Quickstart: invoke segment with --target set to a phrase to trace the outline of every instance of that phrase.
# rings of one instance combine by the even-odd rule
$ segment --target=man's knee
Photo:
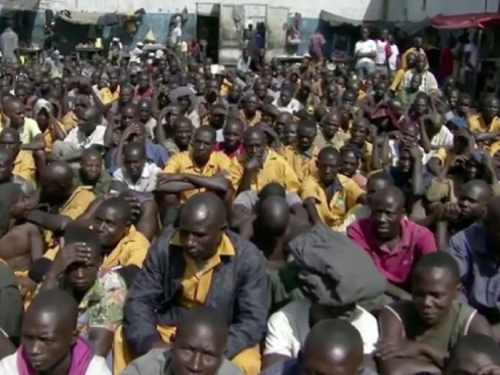
[[[238,354],[232,359],[232,363],[235,365],[247,375],[259,375],[261,368],[261,360],[260,349],[259,344],[255,346],[244,350]]]

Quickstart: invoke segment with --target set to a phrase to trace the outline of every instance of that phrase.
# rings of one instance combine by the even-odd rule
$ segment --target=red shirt
[[[396,285],[402,285],[407,284],[415,262],[425,254],[437,251],[437,245],[433,234],[427,228],[423,227],[408,219],[403,219],[401,223],[402,235],[402,239],[393,249],[389,249],[386,245],[382,244],[374,237],[372,228],[373,220],[369,218],[357,220],[347,228],[347,236],[354,242],[366,251],[372,258],[377,268],[386,278],[390,282]]]
[[[445,46],[441,51],[441,57],[440,72],[442,76],[447,77],[452,75],[453,73],[453,55],[452,50],[449,46]]]
[[[225,146],[225,142],[223,141],[215,144],[214,149],[214,151],[221,151],[225,153],[229,158],[233,158],[238,156],[242,154],[244,151],[243,145],[241,142],[237,149],[231,153],[226,151]]]

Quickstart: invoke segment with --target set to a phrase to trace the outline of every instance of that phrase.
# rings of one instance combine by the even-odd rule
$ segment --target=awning
[[[431,18],[431,26],[438,29],[455,29],[478,28],[483,28],[495,25],[500,23],[500,13],[475,13],[469,14],[454,15],[448,16],[441,14]]]
[[[38,8],[39,4],[39,0],[0,0],[0,9],[5,10],[32,10]]]
[[[57,18],[66,22],[82,25],[96,25],[100,17],[104,15],[104,13],[85,12],[71,11],[62,11],[57,14]]]
[[[360,20],[356,20],[347,18],[325,11],[326,10],[321,10],[320,15],[320,19],[328,23],[333,27],[340,26],[345,24],[355,26],[360,26],[367,23],[366,21]]]
[[[412,36],[427,28],[427,27],[431,25],[431,20],[430,18],[426,18],[422,20],[417,22],[399,22],[394,25],[406,34],[410,36]]]

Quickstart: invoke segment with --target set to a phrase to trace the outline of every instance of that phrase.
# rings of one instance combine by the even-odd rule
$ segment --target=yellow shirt
[[[468,122],[468,126],[471,131],[475,133],[484,133],[500,131],[500,118],[495,116],[490,124],[486,124],[483,118],[480,114],[476,114],[469,117],[467,121]],[[489,140],[491,141],[479,142],[478,141],[478,145],[482,143],[486,145],[486,149],[491,153],[491,149],[497,150],[500,146],[500,141]]]
[[[55,134],[51,125],[43,132],[43,136],[45,141],[45,151],[50,152],[53,144],[56,140]],[[58,123],[59,126],[64,133],[65,131],[65,127],[62,123]]]
[[[398,69],[395,74],[392,82],[390,88],[391,91],[396,92],[398,91],[403,80],[406,72],[406,70],[401,68],[402,69]]]
[[[228,80],[224,78],[222,84],[220,88],[220,94],[221,96],[225,96],[228,94],[229,90],[232,86],[232,83],[228,81]]]
[[[222,152],[215,151],[211,153],[209,160],[202,169],[195,165],[191,155],[191,151],[185,151],[173,155],[168,161],[163,171],[166,173],[187,173],[205,177],[211,177],[219,172],[224,171],[229,172],[230,168],[231,160],[227,155]],[[185,202],[191,196],[199,192],[205,191],[205,189],[202,188],[181,192],[181,202]]]
[[[340,174],[337,176],[340,184],[333,195],[332,199],[328,202],[325,188],[316,173],[307,177],[302,184],[301,189],[301,197],[304,201],[309,198],[313,198],[316,202],[316,209],[320,218],[325,224],[334,229],[341,226],[346,215],[356,204],[358,199],[365,192],[353,180]]]
[[[297,192],[300,186],[299,180],[295,172],[286,160],[276,152],[270,149],[268,149],[262,168],[256,173],[254,175],[251,182],[251,191],[259,191],[266,185],[272,182],[276,182],[284,186],[287,191],[293,192]],[[230,175],[233,188],[237,191],[242,178],[246,161],[246,154],[244,154],[231,160]]]
[[[148,239],[133,226],[131,226],[129,232],[118,244],[104,259],[101,267],[109,269],[118,266],[122,266],[135,265],[141,268],[149,248],[150,243]],[[44,257],[53,261],[59,250],[59,246],[50,249],[45,252]]]
[[[483,118],[480,114],[476,114],[469,117],[467,122],[469,128],[472,132],[481,133],[500,131],[500,117],[494,117],[490,124],[486,124]]]
[[[261,121],[261,113],[258,109],[256,112],[253,118],[252,119],[248,119],[245,114],[243,110],[240,110],[240,115],[243,120],[244,121],[245,121],[248,127],[252,127]]]
[[[200,271],[195,261],[184,254],[186,264],[184,273],[182,278],[181,285],[182,293],[179,301],[182,306],[188,308],[204,305],[211,286],[213,271],[221,262],[221,256],[235,256],[235,249],[231,241],[228,236],[224,234],[216,252],[214,256],[207,261]],[[170,245],[179,246],[181,245],[180,237],[177,231],[171,238]]]
[[[94,188],[90,186],[78,186],[73,192],[67,201],[62,207],[59,212],[60,215],[66,216],[74,220],[79,216],[85,212],[88,207],[96,198],[92,190]],[[52,231],[45,230],[45,241],[49,248],[55,247],[54,237]]]
[[[30,151],[20,150],[14,162],[13,174],[22,177],[27,180],[36,185],[36,168],[34,159]]]
[[[61,122],[63,126],[63,130],[67,132],[78,125],[78,119],[73,111],[70,111],[64,115],[61,121]]]
[[[286,146],[280,153],[290,165],[295,172],[300,182],[302,182],[304,178],[316,171],[316,165],[317,157],[319,153],[320,149],[314,146],[309,150],[305,153],[300,154],[296,148],[290,146]]]
[[[23,126],[18,129],[20,135],[20,139],[22,144],[27,144],[32,142],[35,136],[42,133],[36,121],[30,118],[26,117]],[[0,126],[0,130],[3,130],[4,126],[2,123]]]
[[[119,98],[120,90],[120,86],[118,86],[118,88],[113,92],[107,87],[102,88],[99,92],[100,97],[103,103],[104,104],[108,104],[118,99]]]
[[[102,268],[112,268],[118,266],[124,266],[135,265],[141,268],[148,251],[150,243],[148,239],[133,226],[131,226],[128,233],[104,259],[102,264]]]

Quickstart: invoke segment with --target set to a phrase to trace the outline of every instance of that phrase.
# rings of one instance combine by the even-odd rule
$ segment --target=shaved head
[[[393,204],[397,207],[402,209],[405,205],[405,197],[402,191],[398,187],[394,186],[390,186],[375,193],[374,194],[372,200],[374,202],[380,202],[383,204]]]
[[[282,236],[287,230],[290,218],[290,208],[285,198],[277,196],[272,196],[261,201],[258,210],[259,219],[258,220],[258,224],[267,232],[276,236]]]
[[[363,342],[360,333],[352,324],[345,320],[335,319],[328,319],[320,322],[313,326],[306,339],[303,351],[303,358],[301,362],[302,368],[307,368],[309,373],[329,373],[334,374],[338,373],[353,374],[361,373],[363,358]]]
[[[209,221],[216,225],[223,226],[226,221],[227,216],[225,207],[223,201],[213,193],[205,192],[196,194],[190,198],[187,201],[182,208],[180,216],[181,221],[189,217],[198,221]]]

